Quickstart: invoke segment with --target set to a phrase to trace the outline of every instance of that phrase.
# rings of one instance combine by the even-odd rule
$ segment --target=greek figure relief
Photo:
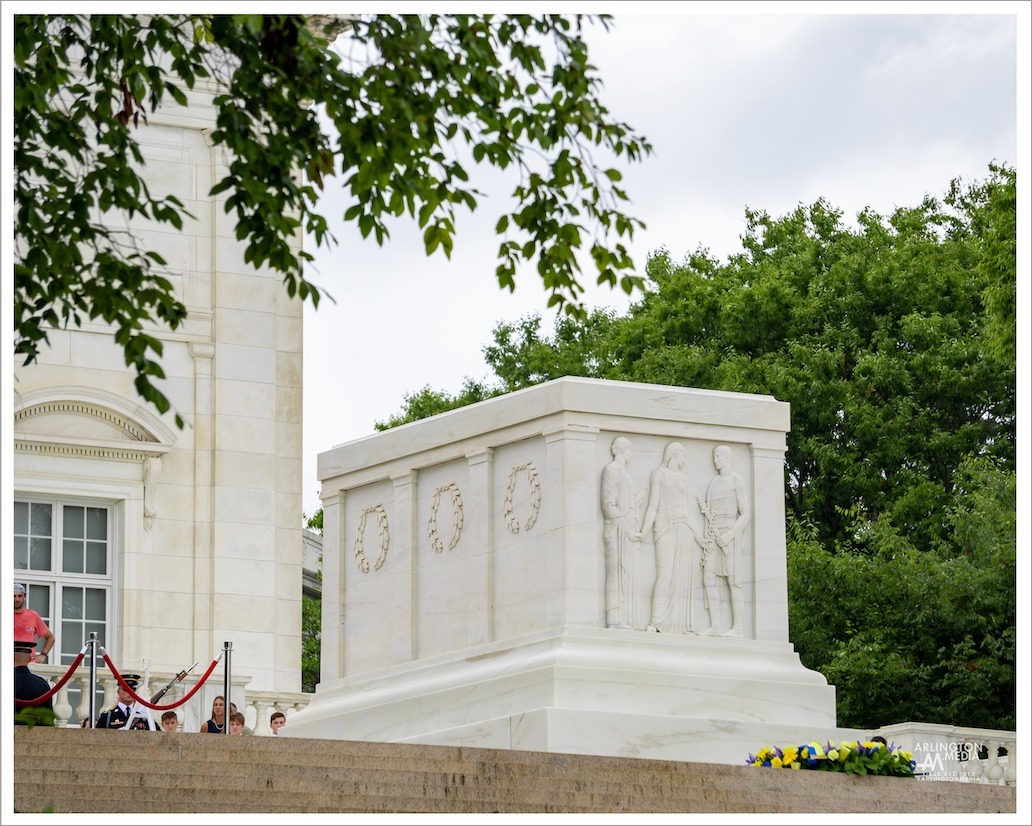
[[[605,565],[605,621],[608,628],[629,629],[634,626],[638,597],[637,570],[641,536],[638,526],[639,510],[644,498],[644,490],[636,491],[636,486],[627,469],[631,456],[631,442],[624,437],[617,437],[611,444],[612,461],[603,468],[601,483],[601,507],[604,521],[603,538]]]
[[[666,445],[661,464],[650,476],[648,501],[640,532],[643,537],[652,529],[654,541],[656,562],[656,576],[651,595],[650,616],[646,630],[653,632],[663,631],[680,634],[692,633],[692,611],[691,598],[694,587],[693,555],[696,533],[689,511],[690,500],[688,475],[683,470],[687,452],[681,443],[672,442]]]
[[[740,561],[747,526],[751,517],[750,505],[744,479],[732,469],[732,451],[727,445],[719,445],[713,449],[713,463],[718,473],[709,483],[705,500],[698,498],[698,504],[706,522],[701,543],[702,551],[701,563],[705,605],[709,619],[709,625],[702,634],[740,637],[742,633],[742,616],[743,606]],[[722,633],[722,606],[730,602],[731,627]]]

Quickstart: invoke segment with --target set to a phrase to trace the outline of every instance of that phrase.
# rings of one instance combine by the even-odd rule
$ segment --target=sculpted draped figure
[[[689,516],[689,479],[683,469],[687,452],[681,443],[671,442],[666,445],[661,464],[650,476],[649,498],[641,530],[642,536],[653,528],[656,558],[656,577],[652,593],[650,617],[647,630],[654,632],[665,630],[675,633],[688,633],[692,632],[691,611],[691,595],[693,587],[693,573],[692,554],[694,545],[695,531]]]
[[[606,625],[611,628],[628,629],[633,627],[637,602],[637,556],[640,549],[641,534],[637,529],[639,508],[644,497],[644,491],[635,492],[635,484],[627,469],[631,456],[631,442],[624,437],[617,437],[611,444],[612,461],[603,468],[601,483],[601,507],[604,519],[603,536],[605,559],[605,593]]]
[[[706,606],[709,616],[709,626],[703,634],[716,634],[721,622],[721,608],[726,595],[721,583],[726,583],[731,603],[731,627],[724,636],[741,636],[742,616],[742,592],[739,559],[745,536],[745,529],[751,517],[749,502],[745,483],[741,475],[732,471],[732,450],[726,445],[718,445],[713,452],[713,462],[718,474],[710,482],[705,500],[697,500],[706,522],[702,545],[702,573]]]

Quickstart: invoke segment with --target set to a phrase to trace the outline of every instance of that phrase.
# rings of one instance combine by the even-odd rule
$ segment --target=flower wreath
[[[746,760],[746,765],[758,767],[783,768],[842,772],[861,775],[877,775],[907,777],[913,778],[916,764],[912,753],[896,746],[875,741],[842,741],[836,747],[830,741],[823,745],[815,740],[805,745],[780,747],[774,746],[764,746],[755,754],[750,754]]]

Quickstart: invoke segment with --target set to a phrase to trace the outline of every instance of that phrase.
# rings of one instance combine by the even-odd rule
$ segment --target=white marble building
[[[121,671],[139,671],[148,660],[154,671],[175,672],[198,661],[197,676],[231,641],[233,674],[249,678],[252,691],[300,691],[302,563],[302,303],[288,297],[278,274],[244,263],[243,245],[235,239],[234,220],[208,193],[225,163],[207,139],[214,122],[210,88],[199,83],[185,109],[170,104],[152,113],[136,133],[146,160],[145,176],[154,194],[176,194],[194,216],[182,232],[140,223],[132,228],[144,247],[160,251],[169,264],[165,270],[190,314],[179,330],[153,329],[164,344],[162,363],[168,378],[159,385],[188,424],[177,430],[172,413],[162,416],[140,399],[110,329],[100,322],[52,332],[37,364],[14,364],[12,393],[14,448],[13,566],[15,579],[28,585],[29,605],[45,618],[57,637],[54,665],[70,663],[94,631]],[[213,679],[209,694],[220,693]]]
[[[310,704],[291,718],[288,735],[503,748],[739,763],[759,743],[863,736],[836,726],[834,686],[801,664],[789,640],[784,500],[784,460],[790,408],[770,397],[567,377],[338,446],[318,456],[324,513],[322,679]]]

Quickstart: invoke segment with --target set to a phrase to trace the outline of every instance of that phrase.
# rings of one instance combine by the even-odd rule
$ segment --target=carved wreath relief
[[[503,505],[503,514],[509,531],[515,535],[519,534],[521,527],[513,509],[513,497],[520,474],[525,472],[530,486],[529,513],[523,526],[523,530],[529,531],[535,523],[540,509],[541,491],[537,470],[532,462],[528,462],[513,467],[509,474],[507,487]]]
[[[359,569],[364,573],[369,573],[369,563],[364,552],[364,536],[367,519],[370,513],[375,515],[379,529],[380,549],[374,565],[374,570],[379,570],[387,557],[390,536],[386,511],[382,505],[378,504],[364,509],[360,513],[354,546],[355,554]]]
[[[461,493],[457,484],[453,482],[438,487],[434,493],[428,518],[427,529],[431,545],[437,554],[444,551],[444,544],[439,533],[438,524],[438,513],[442,496],[446,493],[450,493],[452,509],[452,529],[447,548],[452,550],[458,543],[462,530],[464,517]],[[372,570],[379,570],[385,562],[389,548],[390,537],[387,513],[383,505],[378,504],[361,510],[359,516],[354,547],[355,556],[359,569],[364,573],[369,573],[370,565],[365,553],[364,540],[367,520],[371,513],[375,516],[379,530],[380,549]]]
[[[435,490],[428,519],[428,533],[433,549],[438,553],[443,553],[444,546],[438,531],[437,516],[442,494],[447,491],[451,493],[452,511],[452,532],[448,546],[449,551],[454,549],[459,540],[463,524],[463,503],[458,485],[453,482],[447,485],[440,486]]]
[[[509,531],[514,535],[532,529],[540,512],[541,488],[537,470],[532,461],[511,468],[503,504],[502,513]],[[437,487],[433,495],[427,522],[427,533],[431,546],[436,553],[444,553],[444,542],[440,534],[438,519],[441,501],[446,493],[450,495],[452,516],[450,534],[447,546],[448,550],[454,549],[459,542],[464,522],[464,510],[461,492],[457,483],[452,482]],[[379,570],[385,562],[389,550],[390,536],[387,513],[381,503],[362,509],[359,515],[354,544],[354,552],[359,569],[364,573],[370,573],[370,564],[365,553],[364,541],[367,522],[370,515],[375,516],[379,532],[379,552],[372,566],[373,570]],[[517,484],[525,476],[529,486],[528,512],[522,524],[514,511],[513,500]]]

